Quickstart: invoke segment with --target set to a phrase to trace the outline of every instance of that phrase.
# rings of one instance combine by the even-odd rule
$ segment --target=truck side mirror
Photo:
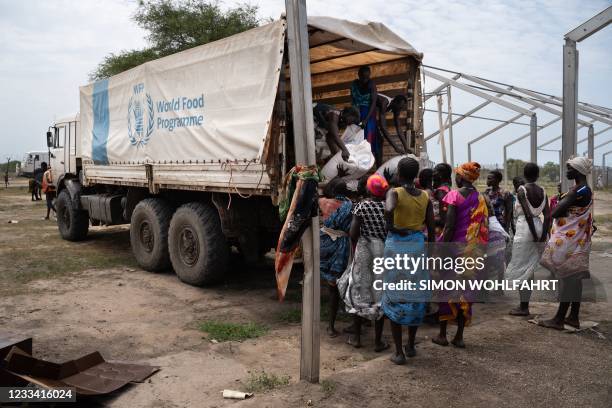
[[[53,133],[50,131],[49,130],[46,134],[47,140],[47,147],[49,148],[53,147]]]

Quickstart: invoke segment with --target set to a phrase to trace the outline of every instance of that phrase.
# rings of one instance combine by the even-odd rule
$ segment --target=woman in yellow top
[[[434,217],[432,205],[426,192],[415,187],[414,180],[419,171],[419,163],[412,158],[403,158],[398,165],[398,173],[400,186],[389,191],[386,199],[385,212],[388,229],[384,255],[386,262],[387,258],[393,259],[393,267],[385,270],[383,280],[382,309],[386,316],[390,319],[395,348],[391,361],[399,365],[406,363],[406,356],[411,357],[416,356],[415,341],[417,329],[422,322],[431,293],[426,290],[418,290],[420,282],[429,279],[429,272],[419,266],[415,268],[409,258],[423,258],[426,253],[425,243],[426,239],[423,229],[427,226],[427,242],[434,242]],[[408,344],[402,348],[402,325],[409,326]],[[406,287],[401,284],[413,285],[412,289]]]

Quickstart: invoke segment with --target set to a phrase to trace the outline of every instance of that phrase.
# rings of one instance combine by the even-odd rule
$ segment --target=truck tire
[[[172,207],[160,198],[148,198],[139,202],[134,209],[131,219],[130,226],[130,240],[132,251],[137,262],[143,269],[153,272],[157,272],[168,268],[170,265],[168,249],[168,232],[171,216],[172,218]]]
[[[175,213],[170,223],[169,240],[170,259],[173,267],[180,280],[189,284],[199,286],[212,284],[217,282],[222,278],[227,267],[229,253],[226,239],[223,233],[218,213],[214,207],[202,203],[192,202],[181,206]]]
[[[65,189],[60,192],[55,203],[57,215],[57,222],[59,231],[62,238],[69,241],[80,241],[86,238],[89,226],[89,221],[88,212],[78,209],[71,198],[69,192]]]

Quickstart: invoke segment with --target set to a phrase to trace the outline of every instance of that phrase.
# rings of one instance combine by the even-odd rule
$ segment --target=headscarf
[[[387,180],[382,176],[377,174],[373,174],[367,179],[366,188],[373,196],[378,197],[384,197],[389,187]]]
[[[591,173],[592,165],[592,160],[586,157],[581,156],[577,156],[569,159],[566,163],[579,172],[585,176]]]
[[[457,174],[467,181],[472,183],[479,178],[480,174],[480,169],[481,167],[479,163],[475,162],[468,162],[461,165],[455,169],[456,174]]]

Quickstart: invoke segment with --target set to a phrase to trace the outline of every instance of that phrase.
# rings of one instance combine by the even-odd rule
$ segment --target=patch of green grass
[[[326,396],[329,396],[335,392],[337,384],[334,381],[326,379],[320,382],[320,385],[322,389]]]
[[[241,341],[247,339],[260,337],[266,334],[269,330],[265,326],[255,323],[246,323],[246,324],[222,322],[216,321],[207,321],[200,324],[199,329],[207,333],[209,338],[214,339],[220,342],[229,341]]]
[[[247,392],[264,392],[272,390],[289,384],[290,377],[287,375],[277,375],[273,373],[268,373],[263,370],[259,372],[250,373],[245,385]]]
[[[277,317],[279,321],[287,323],[300,323],[301,321],[301,309],[297,308],[293,308],[295,309],[291,309],[285,310],[280,312]]]

